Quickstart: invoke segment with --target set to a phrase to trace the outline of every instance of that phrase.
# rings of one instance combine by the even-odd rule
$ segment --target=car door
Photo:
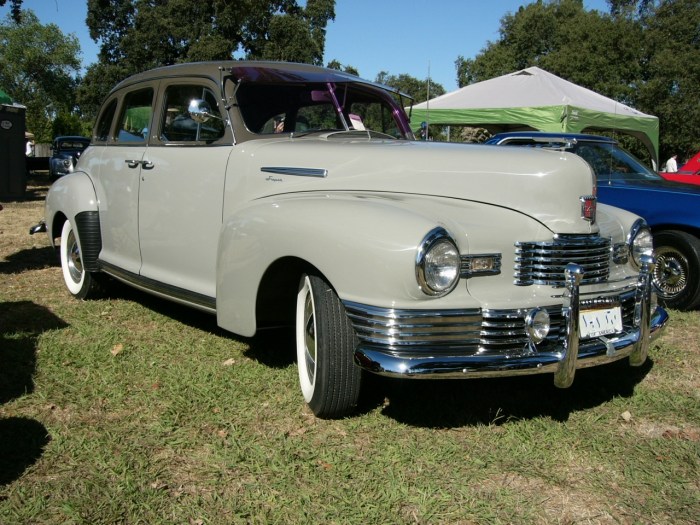
[[[232,138],[216,96],[217,86],[204,80],[162,82],[158,117],[149,147],[141,163],[138,210],[140,250],[142,263],[141,276],[165,286],[164,293],[209,308],[213,308],[216,285],[216,262],[219,233],[221,227],[226,166],[232,147]],[[188,108],[191,100],[204,100],[214,115],[204,123],[197,123],[189,115]]]
[[[138,275],[141,265],[138,224],[138,204],[141,173],[144,169],[143,160],[147,144],[155,94],[155,85],[146,85],[131,89],[120,95],[121,102],[114,125],[99,157],[99,166],[93,169],[96,190],[99,201],[102,241],[101,262],[114,270],[119,270]]]

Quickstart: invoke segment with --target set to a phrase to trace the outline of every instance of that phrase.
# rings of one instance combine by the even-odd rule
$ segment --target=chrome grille
[[[560,305],[545,307],[550,316],[551,329],[545,341],[533,348],[529,343],[525,328],[525,318],[529,309],[495,310],[465,309],[461,310],[405,310],[378,308],[351,302],[343,302],[361,345],[375,347],[391,353],[407,356],[424,356],[428,354],[436,356],[459,355],[465,356],[480,355],[500,355],[515,356],[560,351],[560,346],[565,336],[565,323],[563,310]],[[622,293],[617,299],[622,307],[624,330],[632,328],[634,314],[634,291]]]
[[[584,271],[583,284],[588,284],[604,282],[609,278],[612,245],[610,238],[603,238],[597,235],[558,235],[552,241],[538,242],[522,242],[516,243],[515,263],[515,285],[525,286],[534,284],[558,286],[564,286],[564,269],[568,263],[574,263],[580,265]]]
[[[404,310],[377,308],[349,302],[345,302],[345,307],[359,340],[365,344],[384,346],[392,349],[406,347],[458,347],[473,353],[478,349],[482,322],[481,309],[449,310],[434,311],[430,310]]]

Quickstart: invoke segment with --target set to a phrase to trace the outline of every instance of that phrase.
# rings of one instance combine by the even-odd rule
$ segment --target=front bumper
[[[406,321],[405,311],[400,315],[385,310],[380,316],[378,309],[346,302],[346,308],[361,341],[355,351],[355,362],[362,368],[379,375],[414,378],[449,378],[498,377],[547,373],[553,373],[555,386],[566,388],[572,384],[576,369],[600,365],[629,357],[631,366],[639,366],[646,361],[650,343],[661,334],[669,316],[662,307],[651,308],[652,300],[651,277],[655,261],[649,256],[644,262],[635,288],[623,302],[626,322],[622,333],[582,340],[579,335],[579,320],[581,268],[576,265],[568,265],[565,275],[570,305],[560,307],[560,327],[545,345],[536,345],[526,339],[523,320],[526,311],[508,312],[506,328],[492,337],[494,321],[480,311],[461,311],[456,315],[445,312],[411,312],[411,322]],[[415,336],[419,332],[430,335],[424,337]]]

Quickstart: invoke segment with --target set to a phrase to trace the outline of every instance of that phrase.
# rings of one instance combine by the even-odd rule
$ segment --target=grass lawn
[[[213,317],[119,286],[104,300],[85,302],[70,298],[46,235],[28,236],[28,228],[42,218],[47,178],[31,180],[26,201],[6,204],[0,214],[0,524],[221,524],[548,523],[573,524],[698,524],[700,515],[700,313],[671,312],[672,319],[645,366],[635,370],[623,362],[578,372],[572,389],[556,390],[551,376],[435,382],[368,378],[359,412],[352,418],[333,421],[317,420],[305,406],[297,384],[291,334],[281,330],[246,339],[219,330]]]

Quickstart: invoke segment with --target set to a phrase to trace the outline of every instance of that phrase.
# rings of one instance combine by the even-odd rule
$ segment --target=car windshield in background
[[[599,182],[610,181],[637,181],[651,180],[655,181],[662,180],[660,176],[645,166],[642,162],[626,151],[611,143],[600,143],[580,141],[571,145],[571,150],[586,160],[594,171]]]
[[[266,84],[265,83],[242,83],[237,93],[240,110],[247,128],[254,133],[261,134],[288,133],[303,134],[319,131],[351,131],[370,132],[374,135],[379,134],[398,139],[408,138],[402,129],[400,118],[401,109],[393,100],[390,94],[370,87],[347,84],[323,83],[288,84]]]
[[[61,150],[76,150],[81,151],[85,149],[89,144],[89,142],[73,141],[63,141],[58,143],[58,148]]]

